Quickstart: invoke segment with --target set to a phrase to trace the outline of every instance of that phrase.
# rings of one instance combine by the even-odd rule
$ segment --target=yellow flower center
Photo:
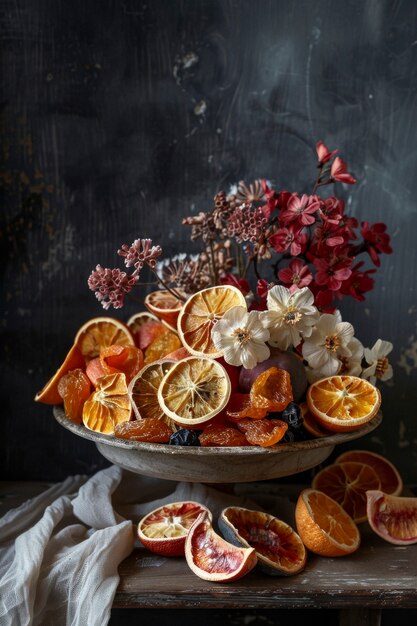
[[[234,330],[233,334],[237,339],[241,347],[243,346],[251,340],[251,334],[248,330],[239,328],[238,328]]]
[[[284,316],[284,320],[285,324],[293,326],[294,325],[302,319],[302,313],[301,313],[295,308],[291,308],[290,306]]]
[[[326,349],[330,351],[331,352],[336,352],[340,345],[340,341],[336,334],[335,336],[330,336],[326,337],[325,344]]]
[[[389,362],[387,357],[383,357],[378,359],[376,368],[375,373],[376,378],[380,378],[384,375],[387,370],[389,366]]]

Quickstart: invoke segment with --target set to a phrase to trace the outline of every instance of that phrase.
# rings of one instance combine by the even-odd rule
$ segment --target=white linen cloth
[[[135,545],[141,546],[136,538],[135,524],[148,512],[168,502],[191,500],[203,503],[210,509],[215,520],[225,506],[240,505],[249,508],[273,508],[273,513],[291,523],[293,508],[286,499],[268,495],[258,498],[256,504],[245,497],[222,492],[202,484],[180,483],[144,477],[127,472],[116,466],[112,466],[90,477],[82,476],[70,477],[7,513],[0,521],[0,626],[105,626],[108,622],[113,601],[119,581],[118,566],[131,552]]]

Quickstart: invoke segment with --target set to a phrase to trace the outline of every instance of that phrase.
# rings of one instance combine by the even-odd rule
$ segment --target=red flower
[[[297,256],[304,251],[308,240],[308,235],[303,233],[295,224],[292,224],[288,227],[284,227],[277,230],[276,233],[269,238],[269,243],[276,251],[281,252],[290,251],[291,255]]]
[[[334,292],[327,289],[322,290],[317,287],[314,282],[310,285],[310,289],[314,295],[314,302],[320,312],[331,313],[335,312],[335,307],[333,303],[335,297],[340,297],[339,292]]]
[[[340,157],[336,157],[332,164],[330,172],[331,178],[335,180],[349,184],[356,184],[356,179],[352,175],[347,172],[347,165]]]
[[[386,225],[383,223],[376,223],[371,226],[370,227],[369,222],[365,221],[361,223],[361,232],[365,242],[365,248],[368,252],[373,263],[379,268],[380,264],[379,253],[391,254],[393,250],[390,245],[390,237],[386,232]]]
[[[320,207],[319,209],[319,213],[323,220],[330,223],[334,225],[338,225],[342,218],[344,213],[344,202],[341,200],[333,196],[321,201]]]
[[[289,289],[292,294],[299,289],[310,284],[313,279],[313,277],[308,266],[304,265],[301,260],[296,258],[291,261],[287,268],[281,269],[278,273],[278,278],[286,285],[290,285]]]
[[[316,253],[320,252],[319,256],[327,256],[325,246],[332,248],[342,245],[346,242],[347,236],[346,229],[342,226],[336,225],[329,221],[314,229],[314,240],[312,248],[312,252],[316,254]]]
[[[297,193],[294,193],[289,200],[286,209],[281,212],[280,217],[280,222],[284,225],[291,222],[297,221],[300,226],[307,226],[313,224],[315,221],[314,213],[316,213],[320,205],[319,200],[317,196],[308,196],[307,194],[303,194],[300,199]]]
[[[353,267],[351,276],[342,284],[341,289],[342,294],[351,296],[358,301],[365,301],[364,293],[373,289],[374,285],[374,279],[370,277],[370,274],[375,273],[375,269],[363,271],[359,270],[364,264],[363,262],[359,262]]]
[[[316,284],[321,286],[326,285],[331,291],[337,291],[341,288],[342,282],[346,280],[351,276],[352,272],[350,268],[352,260],[351,258],[341,259],[338,257],[334,257],[333,259],[329,260],[322,258],[318,258],[314,259],[313,263],[317,270],[315,277]]]
[[[251,290],[249,283],[246,279],[240,278],[230,273],[225,273],[220,279],[221,284],[227,285],[231,285],[235,287],[241,291],[244,296],[248,295]]]
[[[321,165],[322,165],[331,160],[331,159],[338,151],[337,149],[331,152],[329,152],[329,150],[325,144],[321,141],[320,141],[316,143],[316,150],[320,166]]]

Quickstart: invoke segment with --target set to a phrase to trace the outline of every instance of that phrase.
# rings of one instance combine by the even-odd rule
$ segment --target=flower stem
[[[159,283],[169,292],[177,299],[178,299],[184,302],[186,301],[186,298],[174,289],[172,288],[166,283],[163,280],[157,273],[153,268],[152,271],[156,277],[158,282]]]

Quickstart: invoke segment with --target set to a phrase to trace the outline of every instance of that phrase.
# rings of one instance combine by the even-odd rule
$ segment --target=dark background
[[[416,421],[417,390],[416,213],[417,179],[417,4],[412,0],[240,0],[77,0],[1,1],[2,80],[2,206],[0,232],[1,312],[1,394],[0,475],[2,479],[59,480],[72,473],[92,473],[108,464],[89,441],[79,439],[56,424],[50,407],[34,403],[34,396],[61,364],[80,325],[103,311],[87,287],[87,277],[96,264],[120,267],[117,248],[139,237],[151,237],[168,255],[190,248],[188,228],[181,225],[182,216],[211,208],[213,195],[241,179],[269,178],[280,188],[301,192],[310,190],[315,173],[315,142],[321,140],[338,149],[359,183],[353,187],[337,186],[336,193],[346,199],[349,213],[361,220],[387,222],[395,254],[383,257],[374,288],[364,303],[344,300],[340,306],[344,318],[354,324],[357,337],[369,347],[380,337],[393,342],[394,380],[382,386],[384,421],[368,438],[350,444],[383,453],[396,463],[406,482],[416,483],[417,430]],[[124,321],[142,306],[130,301],[124,310],[110,313]]]

